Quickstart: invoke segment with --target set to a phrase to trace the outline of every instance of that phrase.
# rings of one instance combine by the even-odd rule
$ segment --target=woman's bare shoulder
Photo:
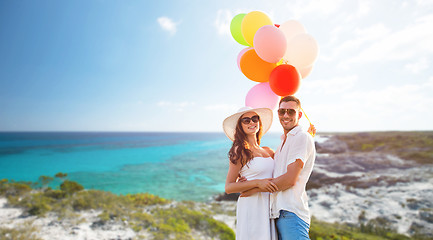
[[[273,156],[275,152],[274,150],[266,146],[262,147],[265,151],[273,157]]]

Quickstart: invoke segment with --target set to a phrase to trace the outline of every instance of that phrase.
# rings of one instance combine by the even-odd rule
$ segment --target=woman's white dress
[[[260,192],[248,197],[240,197],[237,202],[237,214],[236,237],[237,240],[264,240],[277,239],[274,221],[270,220],[269,193],[267,192]],[[264,157],[254,157],[249,163],[241,168],[240,175],[249,180],[271,178],[273,177],[274,161],[271,157],[266,158]]]

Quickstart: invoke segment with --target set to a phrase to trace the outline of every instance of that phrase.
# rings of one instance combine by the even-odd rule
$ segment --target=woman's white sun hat
[[[223,129],[226,135],[230,140],[234,141],[234,137],[235,133],[236,125],[240,117],[244,114],[248,112],[254,112],[258,114],[262,123],[262,128],[263,134],[267,132],[271,126],[272,125],[273,117],[273,113],[271,109],[267,108],[258,108],[244,107],[240,109],[239,108],[238,112],[226,118],[223,122]]]

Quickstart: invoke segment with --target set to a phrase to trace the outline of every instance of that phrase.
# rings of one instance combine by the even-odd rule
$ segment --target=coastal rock
[[[418,199],[410,198],[406,199],[408,209],[415,210],[422,209],[427,211],[432,209],[433,207],[433,202],[425,200],[426,199]]]
[[[237,201],[240,195],[239,193],[233,193],[231,194],[223,193],[218,195],[213,199],[216,201]]]
[[[431,209],[424,209],[426,210],[421,210],[419,213],[420,219],[421,219],[429,223],[433,223],[433,210]]]
[[[424,239],[429,239],[433,238],[433,233],[432,229],[416,221],[411,224],[411,225],[408,232],[412,235],[420,235],[424,237]]]
[[[348,147],[346,143],[340,140],[339,140],[335,137],[329,137],[326,141],[322,142],[315,142],[315,145],[317,153],[330,153],[334,154],[347,152],[348,151]]]

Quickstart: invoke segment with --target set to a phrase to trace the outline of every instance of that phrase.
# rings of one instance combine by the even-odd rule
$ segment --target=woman
[[[275,235],[275,230],[269,216],[269,193],[274,192],[278,190],[277,186],[271,181],[274,167],[273,157],[274,151],[267,147],[261,147],[260,142],[261,136],[268,131],[272,123],[272,110],[267,108],[259,108],[255,109],[247,108],[242,108],[236,113],[226,118],[223,123],[224,132],[234,142],[228,154],[230,162],[226,182],[225,189],[226,193],[230,193],[243,192],[251,189],[258,188],[259,192],[247,197],[239,197],[237,204],[237,211],[236,240],[243,240],[258,239],[263,240],[276,239]],[[238,176],[245,177],[247,181],[236,182]]]

